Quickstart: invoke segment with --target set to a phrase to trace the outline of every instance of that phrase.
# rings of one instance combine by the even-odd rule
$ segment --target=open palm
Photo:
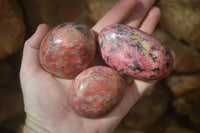
[[[89,119],[81,117],[76,114],[72,111],[68,101],[69,88],[71,87],[72,80],[63,79],[55,77],[48,73],[43,70],[40,65],[39,60],[39,50],[40,44],[43,38],[49,30],[49,28],[46,24],[42,24],[38,26],[36,31],[32,37],[25,42],[22,64],[20,73],[20,77],[24,100],[26,115],[27,113],[26,123],[24,127],[24,132],[29,132],[50,133],[65,133],[67,132],[72,133],[76,133],[112,132],[125,115],[127,114],[129,110],[140,97],[147,88],[151,86],[154,82],[147,82],[138,80],[134,80],[134,82],[126,88],[124,96],[120,103],[115,108],[112,112],[101,118],[97,119]],[[152,33],[160,17],[160,10],[156,7],[152,7],[155,1],[156,0],[138,0],[136,3],[136,0],[119,0],[116,4],[92,29],[98,34],[102,28],[106,27],[107,25],[119,23],[128,25],[139,29],[150,34]],[[98,59],[94,59],[98,65]]]

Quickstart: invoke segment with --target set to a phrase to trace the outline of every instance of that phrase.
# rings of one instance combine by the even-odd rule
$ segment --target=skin
[[[108,133],[112,132],[127,113],[130,109],[142,95],[155,81],[149,81],[135,80],[125,89],[125,93],[120,103],[116,106],[114,110],[105,116],[98,119],[89,119],[81,117],[74,113],[69,105],[68,97],[69,93],[69,89],[73,80],[68,80],[55,77],[43,70],[40,65],[39,60],[39,50],[40,44],[43,38],[49,30],[49,27],[45,24],[40,24],[37,29],[33,36],[25,42],[24,49],[23,57],[20,74],[21,85],[24,99],[25,110],[26,114],[26,121],[22,131],[25,133],[63,133],[70,132],[74,133],[79,132],[84,133],[97,133],[95,132],[104,133]],[[102,28],[106,27],[107,25],[119,23],[126,24],[133,27],[137,28],[147,33],[151,34],[159,20],[161,14],[160,10],[156,7],[152,7],[155,1],[156,0],[138,0],[136,3],[136,0],[119,0],[113,8],[99,21],[96,24],[92,29],[98,34]],[[101,64],[97,55],[93,64]]]

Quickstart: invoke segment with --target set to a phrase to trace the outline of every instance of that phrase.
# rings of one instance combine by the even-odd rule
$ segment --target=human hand
[[[40,24],[37,29],[33,36],[25,42],[23,57],[20,74],[21,85],[24,99],[25,110],[26,114],[26,122],[24,126],[23,132],[50,133],[67,133],[65,132],[73,133],[88,132],[86,133],[103,132],[112,132],[123,118],[127,114],[129,110],[141,96],[155,81],[150,82],[138,80],[134,80],[133,83],[126,88],[124,96],[118,105],[108,114],[100,118],[96,119],[89,119],[78,116],[77,114],[73,112],[69,104],[68,98],[69,90],[72,80],[58,78],[48,73],[41,68],[39,60],[39,49],[41,42],[43,38],[49,30],[49,27],[45,24]],[[139,29],[147,33],[151,34],[157,24],[161,14],[159,9],[156,7],[152,7],[155,1],[155,0],[133,0],[119,0],[116,4],[92,29],[98,34],[102,28],[106,27],[107,25],[119,23],[128,25]],[[99,64],[99,61],[96,57],[94,64]]]

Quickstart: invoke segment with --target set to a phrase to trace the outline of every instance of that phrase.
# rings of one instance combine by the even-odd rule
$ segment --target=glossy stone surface
[[[74,23],[63,23],[52,29],[47,35],[42,42],[40,50],[40,62],[43,68],[48,72],[56,76],[64,78],[73,78],[78,75],[78,74],[89,66],[93,59],[96,51],[95,37],[94,33],[91,31],[86,27],[82,25]]]
[[[103,29],[100,33],[98,38],[101,50],[102,56],[106,63],[114,69],[121,72],[121,73],[129,75],[136,78],[143,79],[160,79],[165,77],[169,75],[172,70],[173,62],[173,58],[171,53],[169,49],[160,42],[160,41],[145,33],[132,27],[120,24],[114,24],[116,25],[111,25]]]
[[[113,109],[120,100],[122,98],[126,84],[124,80],[118,72],[108,67],[102,66],[96,66],[85,70],[76,77],[73,82],[70,91],[70,101],[72,109],[79,115],[84,117],[91,118],[97,118],[106,114]]]

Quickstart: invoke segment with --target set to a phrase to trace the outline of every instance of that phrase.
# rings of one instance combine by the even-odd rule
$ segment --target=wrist
[[[25,125],[21,128],[23,129],[20,129],[19,133],[37,133],[37,132],[33,130],[33,129],[26,125]]]
[[[41,126],[33,121],[27,118],[26,117],[25,125],[24,125],[19,133],[51,133],[49,131],[45,129]]]

